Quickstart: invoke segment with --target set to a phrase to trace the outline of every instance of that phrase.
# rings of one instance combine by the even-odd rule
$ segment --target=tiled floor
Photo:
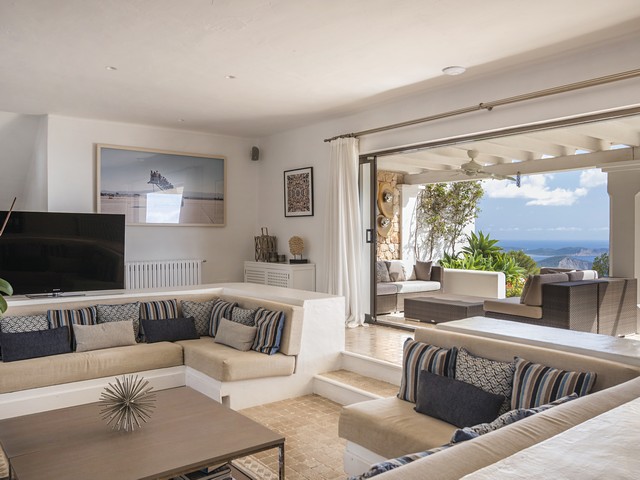
[[[241,410],[242,413],[286,437],[286,479],[291,480],[318,480],[347,479],[346,474],[342,471],[345,441],[338,437],[338,418],[341,406],[318,395],[310,395]],[[346,350],[399,364],[402,359],[402,346],[406,338],[412,337],[412,332],[400,329],[376,325],[350,329],[346,329]],[[240,463],[266,480],[274,478],[278,463],[277,450],[272,450],[255,455],[250,459]],[[398,388],[380,381],[357,383],[357,387],[382,395],[394,395]],[[329,374],[330,378],[352,382],[362,382],[361,378],[355,379],[347,371],[336,371]]]

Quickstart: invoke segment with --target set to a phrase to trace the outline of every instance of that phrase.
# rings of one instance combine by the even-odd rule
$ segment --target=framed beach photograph
[[[128,225],[224,226],[226,221],[226,160],[224,156],[174,152],[143,148],[97,144],[97,212],[124,214]]]
[[[313,216],[313,167],[300,168],[302,169],[289,170],[284,172],[284,191],[285,217]]]

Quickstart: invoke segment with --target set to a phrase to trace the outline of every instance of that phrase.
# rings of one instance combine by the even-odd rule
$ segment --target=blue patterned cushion
[[[516,358],[512,399],[511,405],[512,409],[537,407],[551,402],[575,392],[578,396],[583,396],[591,392],[596,379],[596,372],[576,372],[566,371],[530,362],[521,358]]]
[[[432,373],[449,377],[454,377],[457,348],[446,349],[413,340],[409,338],[404,342],[403,359],[403,365],[401,383],[398,398],[415,403],[419,374],[421,370],[426,370]]]
[[[456,357],[455,374],[455,379],[471,384],[487,392],[504,396],[505,399],[498,413],[502,414],[510,410],[512,390],[513,390],[513,378],[515,367],[515,361],[509,362],[501,362],[482,357],[474,356],[464,348],[460,348]]]
[[[171,300],[166,300],[145,302],[140,304],[140,319],[145,319],[154,320],[159,319],[178,318],[177,300],[173,299]]]
[[[257,309],[246,309],[235,306],[237,307],[233,307],[231,321],[242,324],[248,326],[255,326],[255,318]]]
[[[238,304],[234,302],[227,302],[223,300],[218,300],[214,302],[211,313],[209,330],[208,335],[215,337],[218,327],[221,318],[225,318],[229,319],[232,315],[232,311]]]
[[[453,435],[450,443],[458,443],[475,438],[535,414],[549,409],[553,407],[570,401],[579,397],[574,393],[544,405],[538,407],[526,409],[518,409],[507,412],[499,417],[495,420],[489,423],[482,423],[477,425],[456,430]]]
[[[11,333],[0,333],[1,340],[5,349],[3,362],[7,362],[67,353],[71,351],[69,340],[70,335],[68,326],[44,330],[27,332]]]
[[[199,336],[204,336],[209,334],[210,323],[212,310],[215,300],[210,300],[202,302],[190,301],[181,301],[182,315],[185,317],[190,317],[194,318],[196,330]]]
[[[279,352],[283,326],[284,328],[285,314],[281,311],[272,311],[262,308],[258,308],[255,317],[255,324],[257,331],[255,339],[251,349],[263,353],[271,355]]]
[[[38,331],[45,330],[49,328],[48,320],[46,315],[34,315],[32,316],[16,316],[0,317],[0,332],[9,333],[16,333]],[[2,358],[1,343],[0,344],[0,359]]]
[[[75,348],[75,340],[73,337],[73,324],[88,325],[97,325],[97,313],[95,305],[88,307],[75,310],[47,310],[47,316],[50,329],[66,326],[69,326],[69,339],[72,350]]]
[[[134,302],[130,303],[111,305],[106,304],[102,305],[96,305],[97,317],[97,323],[104,323],[124,321],[132,321],[135,338],[139,340],[140,324],[140,302]]]
[[[453,445],[448,444],[425,451],[414,453],[381,462],[372,466],[368,471],[360,475],[352,476],[347,480],[361,480],[368,479],[380,474],[408,464],[414,461],[431,455],[438,452],[446,449]]]

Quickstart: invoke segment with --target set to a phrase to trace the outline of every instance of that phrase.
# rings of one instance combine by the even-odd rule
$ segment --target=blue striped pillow
[[[259,307],[255,315],[255,325],[258,329],[251,349],[255,351],[271,355],[279,351],[285,319],[285,314],[281,311],[272,311]]]
[[[75,339],[73,335],[73,329],[72,325],[76,324],[83,325],[96,325],[97,312],[95,306],[91,306],[75,310],[47,310],[47,317],[50,329],[57,328],[65,326],[69,327],[69,335],[70,345],[72,349],[75,349]]]
[[[400,399],[415,403],[419,375],[421,370],[426,370],[432,373],[453,378],[454,377],[457,348],[446,349],[413,340],[409,337],[405,342],[403,352],[403,365],[401,383],[398,395]]]
[[[546,404],[565,396],[575,393],[579,396],[584,396],[591,392],[596,379],[596,372],[578,372],[566,371],[530,362],[524,359],[516,357],[516,361],[511,408],[515,409],[522,408],[531,408]]]
[[[169,319],[178,317],[177,302],[175,298],[171,300],[166,300],[145,302],[140,304],[140,319],[156,320],[157,319]]]
[[[237,302],[227,302],[223,300],[219,299],[213,305],[211,312],[208,335],[214,337],[216,335],[219,323],[221,318],[231,318],[233,309],[237,306]]]

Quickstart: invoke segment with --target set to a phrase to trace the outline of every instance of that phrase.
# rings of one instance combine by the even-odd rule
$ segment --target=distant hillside
[[[560,256],[597,256],[603,253],[608,253],[608,248],[595,248],[573,247],[566,247],[557,249],[551,248],[524,249],[524,251],[529,255]]]
[[[537,262],[540,267],[555,267],[559,268],[582,269],[592,269],[592,262],[587,261],[577,258],[570,256],[564,256],[558,255],[543,259]]]

